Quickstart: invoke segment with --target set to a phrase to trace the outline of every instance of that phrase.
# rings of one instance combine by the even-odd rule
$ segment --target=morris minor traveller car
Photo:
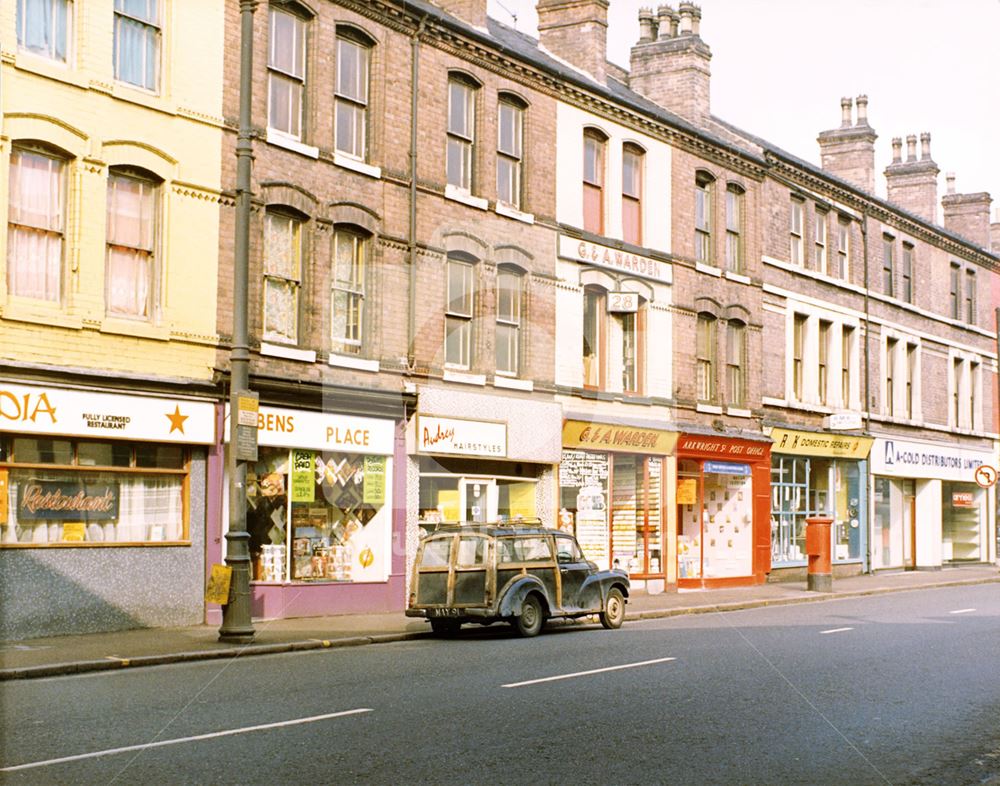
[[[417,551],[406,615],[426,618],[437,635],[455,635],[463,623],[489,624],[499,621],[509,622],[522,637],[537,636],[548,619],[597,615],[604,628],[618,629],[623,623],[630,586],[627,574],[620,570],[599,570],[595,564],[587,560],[573,534],[540,526],[518,526],[480,524],[442,526],[423,539]]]

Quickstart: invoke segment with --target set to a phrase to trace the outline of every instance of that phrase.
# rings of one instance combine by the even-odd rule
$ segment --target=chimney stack
[[[916,149],[918,137],[913,134],[907,135],[907,158],[905,162],[900,160],[900,150],[901,140],[897,137],[893,139],[893,161],[885,170],[888,200],[901,208],[921,217],[930,222],[937,223],[937,177],[940,170],[931,157],[930,148],[930,134],[925,132],[920,134],[921,154],[918,161]]]
[[[991,250],[994,255],[1000,256],[1000,208],[995,209],[995,220],[990,226],[990,232]]]
[[[997,239],[994,228],[990,223],[990,207],[992,200],[989,193],[985,192],[966,194],[954,193],[954,174],[948,173],[949,191],[941,200],[943,211],[945,229],[958,235],[986,250],[991,250],[993,241]]]
[[[642,30],[643,11],[640,11],[640,39],[631,50],[629,83],[631,88],[662,107],[679,115],[696,126],[705,127],[710,120],[710,69],[711,51],[700,37],[701,9],[692,2],[681,2],[676,11],[669,6],[662,5],[657,9],[658,33],[655,40],[648,40]]]
[[[537,6],[539,39],[541,46],[553,54],[593,77],[602,86],[606,86],[608,69],[607,58],[607,26],[608,0],[538,0]]]
[[[868,99],[865,94],[856,98],[857,111],[857,122],[852,124],[851,114],[852,98],[841,98],[842,123],[840,128],[820,132],[817,140],[820,146],[822,168],[829,173],[843,179],[870,194],[874,194],[874,145],[877,135],[868,123],[867,112]]]
[[[487,29],[487,0],[434,0],[434,3],[448,13],[480,29]]]

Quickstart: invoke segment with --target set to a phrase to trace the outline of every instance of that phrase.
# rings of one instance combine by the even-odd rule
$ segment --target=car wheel
[[[456,620],[446,619],[432,619],[430,622],[433,633],[438,636],[447,637],[453,637],[459,633],[461,623]]]
[[[542,628],[545,620],[544,612],[541,603],[536,594],[530,594],[524,600],[521,606],[520,615],[515,618],[514,624],[519,634],[523,637],[532,637],[538,635]]]
[[[625,614],[625,603],[624,598],[621,592],[618,588],[612,588],[609,592],[607,598],[604,611],[599,614],[600,621],[603,627],[607,629],[619,629],[623,623]]]

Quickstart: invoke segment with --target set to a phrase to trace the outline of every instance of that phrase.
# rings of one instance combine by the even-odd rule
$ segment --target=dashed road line
[[[853,627],[840,627],[842,628],[837,628],[820,631],[821,634],[828,634],[844,632],[853,630]]]
[[[657,664],[677,660],[673,657],[667,657],[658,659],[620,665],[561,675],[514,683],[505,684],[500,687],[513,688],[548,682],[568,679],[613,671]]]
[[[977,610],[974,608],[967,608],[963,609],[954,610],[949,612],[951,614],[962,614],[974,612]]]

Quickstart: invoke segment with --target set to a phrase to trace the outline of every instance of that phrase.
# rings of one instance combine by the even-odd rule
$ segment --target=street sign
[[[975,471],[975,480],[978,485],[983,488],[990,488],[997,482],[998,476],[998,471],[993,467],[986,465],[980,465]]]

